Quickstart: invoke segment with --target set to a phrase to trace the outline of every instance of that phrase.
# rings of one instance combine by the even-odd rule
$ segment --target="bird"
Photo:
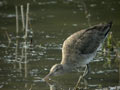
[[[45,76],[44,79],[47,80],[51,77],[53,76],[57,76],[62,75],[66,73],[70,72],[74,69],[78,67],[84,67],[88,65],[93,59],[96,55],[97,52],[100,48],[108,35],[109,32],[112,26],[112,22],[108,22],[110,23],[104,24],[101,23],[90,27],[86,29],[81,30],[76,32],[71,35],[64,41],[62,49],[62,59],[60,63],[58,64],[53,65],[48,74],[48,75]]]

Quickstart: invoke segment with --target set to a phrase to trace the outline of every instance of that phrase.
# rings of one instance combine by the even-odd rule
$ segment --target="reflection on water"
[[[119,10],[120,0],[106,0],[98,1],[94,0],[90,1],[84,0],[51,0],[53,1],[45,0],[25,0],[22,2],[19,0],[15,0],[11,1],[4,0],[0,2],[0,58],[0,89],[5,90],[57,90],[72,90],[76,84],[77,81],[81,73],[74,72],[76,73],[71,73],[65,76],[53,78],[51,82],[44,82],[43,78],[49,71],[50,67],[56,63],[59,63],[61,59],[61,50],[63,41],[71,34],[81,29],[86,28],[89,26],[97,24],[101,22],[106,22],[112,19],[114,23],[113,28],[112,26],[113,37],[116,42],[120,42],[119,20],[119,16],[120,12]],[[119,84],[120,76],[118,72],[118,68],[120,68],[119,63],[118,65],[120,59],[115,57],[120,55],[115,53],[114,50],[118,50],[119,47],[112,50],[107,49],[112,47],[111,46],[107,47],[103,46],[105,47],[104,53],[100,51],[97,53],[99,53],[95,58],[90,64],[90,71],[89,75],[84,78],[80,83],[79,88],[83,88],[100,90],[101,88],[106,89],[115,90],[119,90],[120,86]],[[28,32],[27,47],[27,77],[25,77],[25,65],[24,58],[25,58],[22,54],[22,49],[24,45],[24,34],[22,28],[22,23],[20,14],[20,5],[23,5],[24,8],[26,8],[26,4],[28,1],[30,4],[30,12],[29,16],[30,16],[31,28]],[[20,37],[16,37],[16,29],[15,25],[16,23],[15,16],[16,18],[15,9],[15,5],[18,5],[18,11],[19,17],[18,17],[20,28],[18,35]],[[16,41],[18,38],[17,62],[14,64],[16,55],[15,51],[16,49]],[[19,65],[19,60],[21,63],[21,71]],[[13,67],[16,65],[16,68]]]

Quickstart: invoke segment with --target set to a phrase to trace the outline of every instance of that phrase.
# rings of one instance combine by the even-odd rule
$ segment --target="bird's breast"
[[[88,54],[79,54],[81,55],[75,54],[67,55],[67,57],[63,58],[62,62],[60,63],[65,64],[66,64],[74,68],[77,67],[85,66],[87,64],[92,60],[93,60],[94,56],[95,58],[96,52],[95,50],[95,52]]]

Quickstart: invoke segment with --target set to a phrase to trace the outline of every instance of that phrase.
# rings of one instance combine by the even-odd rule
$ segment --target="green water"
[[[23,0],[1,0],[0,3],[0,90],[72,90],[76,83],[79,77],[79,73],[72,73],[61,78],[57,78],[54,82],[48,84],[41,79],[47,74],[48,74],[49,70],[53,64],[60,62],[61,58],[61,50],[63,41],[70,35],[75,32],[81,29],[87,28],[91,25],[113,21],[112,31],[113,33],[113,37],[116,42],[120,42],[120,33],[119,29],[120,23],[120,0]],[[116,65],[115,60],[112,60],[111,64],[107,65],[107,60],[102,57],[100,52],[95,59],[90,64],[90,74],[87,76],[85,81],[87,85],[88,90],[93,90],[97,89],[98,90],[102,88],[109,88],[109,90],[116,90],[116,88],[120,88],[119,82],[119,78],[118,65]],[[31,29],[28,34],[28,39],[27,41],[29,44],[32,37],[32,43],[27,50],[27,55],[26,78],[25,75],[25,67],[24,58],[21,62],[22,68],[21,72],[19,69],[19,62],[16,62],[15,61],[16,52],[15,54],[16,43],[16,33],[15,6],[17,5],[19,8],[19,24],[20,26],[18,43],[18,61],[20,61],[21,57],[21,53],[23,45],[24,40],[23,39],[23,34],[21,22],[20,5],[24,5],[24,11],[26,11],[26,3],[30,2],[30,12],[29,14],[31,26],[30,27]],[[11,39],[11,43],[9,45],[6,31]],[[85,87],[85,84],[82,84],[81,87]],[[113,58],[116,55],[112,54]]]

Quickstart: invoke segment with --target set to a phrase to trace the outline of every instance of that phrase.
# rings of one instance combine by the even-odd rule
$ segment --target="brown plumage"
[[[81,30],[73,34],[66,39],[63,44],[62,53],[62,60],[60,64],[57,64],[52,67],[49,74],[46,77],[59,75],[72,70],[73,68],[85,66],[87,64],[94,58],[99,47],[100,47],[107,36],[108,33],[111,27],[112,23],[112,22],[109,23],[105,25],[101,25],[103,24],[96,25],[87,29]]]

